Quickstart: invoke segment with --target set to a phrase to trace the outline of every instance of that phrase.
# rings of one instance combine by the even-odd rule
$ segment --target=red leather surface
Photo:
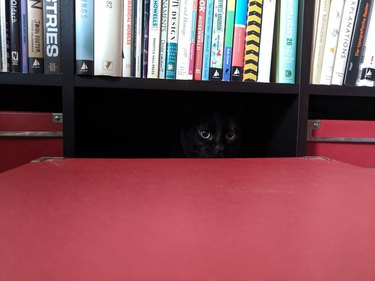
[[[24,164],[41,157],[56,157],[63,156],[63,142],[62,138],[32,138],[10,137],[0,137],[0,173],[7,170]],[[61,123],[56,123],[52,122],[52,114],[45,112],[18,112],[0,111],[0,131],[6,131],[33,132],[44,131],[61,132],[63,128]]]
[[[331,160],[296,158],[267,159],[69,159],[28,164],[0,174],[0,280],[13,281],[29,281],[52,280],[56,281],[151,280],[161,281],[242,280],[375,280],[375,171]]]
[[[323,156],[332,158],[341,161],[368,168],[375,168],[375,143],[342,143],[320,142],[308,142],[307,149],[307,155],[314,156]],[[320,120],[320,128],[312,131],[312,136],[315,137],[365,138],[375,138],[375,121],[351,120]]]

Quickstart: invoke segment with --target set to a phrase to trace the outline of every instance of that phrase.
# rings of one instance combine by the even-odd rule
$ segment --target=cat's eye
[[[235,139],[236,137],[236,136],[235,132],[227,132],[225,136],[227,140],[231,141]]]
[[[208,140],[212,140],[213,138],[212,134],[208,131],[202,130],[203,131],[199,131],[199,134],[203,139]]]

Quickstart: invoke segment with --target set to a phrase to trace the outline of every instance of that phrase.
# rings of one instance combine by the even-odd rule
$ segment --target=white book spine
[[[314,51],[312,74],[312,84],[319,84],[320,80],[322,64],[323,60],[324,48],[326,37],[328,22],[329,13],[330,5],[331,0],[321,0],[319,8],[318,20],[316,37]]]
[[[316,41],[317,33],[317,28],[319,13],[320,1],[322,0],[315,0],[314,15],[313,29],[312,42],[311,58],[311,62],[313,62],[313,57],[314,57]],[[314,80],[313,79],[313,63],[311,63],[310,66],[310,81]]]
[[[330,10],[327,31],[326,40],[324,48],[324,52],[322,66],[320,81],[320,84],[329,85],[331,84],[333,70],[334,62],[337,46],[342,15],[345,0],[332,0]]]
[[[136,32],[135,61],[135,77],[140,78],[141,78],[142,74],[142,45],[143,36],[142,35],[142,29],[143,9],[143,1],[141,0],[136,0],[137,2],[136,24]]]
[[[169,2],[168,0],[162,0],[161,24],[160,39],[160,47],[159,68],[159,78],[161,79],[165,79],[166,56],[167,38],[168,15]]]
[[[161,0],[150,0],[150,8],[149,31],[148,55],[147,78],[159,78],[159,66],[160,46],[160,42],[161,20],[161,7],[162,5]]]
[[[176,79],[177,54],[178,48],[179,28],[179,24],[180,0],[169,0],[168,19],[167,26],[167,41],[166,60],[165,79]]]
[[[131,14],[132,8],[132,1],[134,0],[124,0],[123,7],[123,47],[122,45],[123,50],[122,69],[122,76],[125,77],[131,77],[131,45],[132,41],[131,34],[131,24],[132,12]]]
[[[258,77],[257,82],[264,82],[269,83],[270,81],[271,64],[274,29],[275,18],[276,4],[276,0],[264,0],[263,4],[262,15],[261,32],[260,41],[258,71]]]
[[[6,0],[0,0],[0,30],[1,56],[0,54],[1,61],[0,72],[9,72],[10,68],[7,57],[8,56],[7,51],[7,42],[6,37],[7,39],[6,22],[6,11],[5,6]]]
[[[375,5],[371,5],[371,11],[369,14],[369,21],[365,36],[363,48],[363,56],[360,63],[358,79],[357,78],[356,86],[365,86],[372,87],[374,86],[375,72],[375,36],[372,34],[375,30]]]
[[[191,34],[192,24],[192,14],[193,2],[190,0],[183,0],[180,2],[179,36],[178,42],[177,59],[177,64],[176,79],[187,80],[189,71],[190,51]]]
[[[333,70],[331,84],[336,85],[342,85],[343,83],[344,75],[345,71],[346,63],[348,56],[354,23],[356,15],[356,12],[358,4],[358,0],[352,1],[354,0],[347,0],[344,5],[343,14],[340,27],[339,35],[335,57]]]
[[[106,0],[95,0],[94,5],[94,75],[117,76],[122,76],[122,24],[123,0],[114,0],[110,1]]]

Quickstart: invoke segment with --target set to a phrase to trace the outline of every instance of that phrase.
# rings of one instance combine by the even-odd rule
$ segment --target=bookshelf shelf
[[[61,1],[61,67],[62,75],[24,74],[0,73],[0,110],[62,110],[64,115],[64,156],[69,157],[107,157],[125,157],[115,149],[123,146],[127,136],[127,125],[146,134],[142,126],[149,122],[174,122],[186,97],[200,103],[201,98],[209,107],[209,102],[220,100],[225,102],[231,100],[231,95],[239,97],[238,101],[244,103],[248,108],[245,127],[249,131],[251,141],[247,145],[260,157],[287,156],[304,156],[306,152],[307,136],[307,119],[314,113],[324,113],[328,118],[335,117],[365,119],[375,119],[375,88],[338,86],[311,85],[309,81],[314,14],[314,1],[300,0],[299,7],[296,84],[171,80],[107,77],[101,76],[91,77],[75,75],[75,0]],[[147,143],[143,142],[146,151],[151,146]],[[151,126],[154,134],[160,133]],[[163,127],[164,132],[168,132],[168,128]],[[135,147],[139,152],[143,148]],[[132,144],[138,143],[136,138]],[[154,156],[161,157],[157,152]],[[98,130],[105,133],[98,134]],[[120,136],[119,132],[126,132]],[[145,153],[144,157],[150,156]]]

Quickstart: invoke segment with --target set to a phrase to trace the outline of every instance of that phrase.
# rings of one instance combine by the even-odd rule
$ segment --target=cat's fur
[[[173,153],[172,157],[204,158],[229,157],[239,157],[241,151],[242,135],[240,122],[237,116],[228,112],[222,111],[211,111],[209,112],[199,113],[182,122],[179,134],[179,139]]]

